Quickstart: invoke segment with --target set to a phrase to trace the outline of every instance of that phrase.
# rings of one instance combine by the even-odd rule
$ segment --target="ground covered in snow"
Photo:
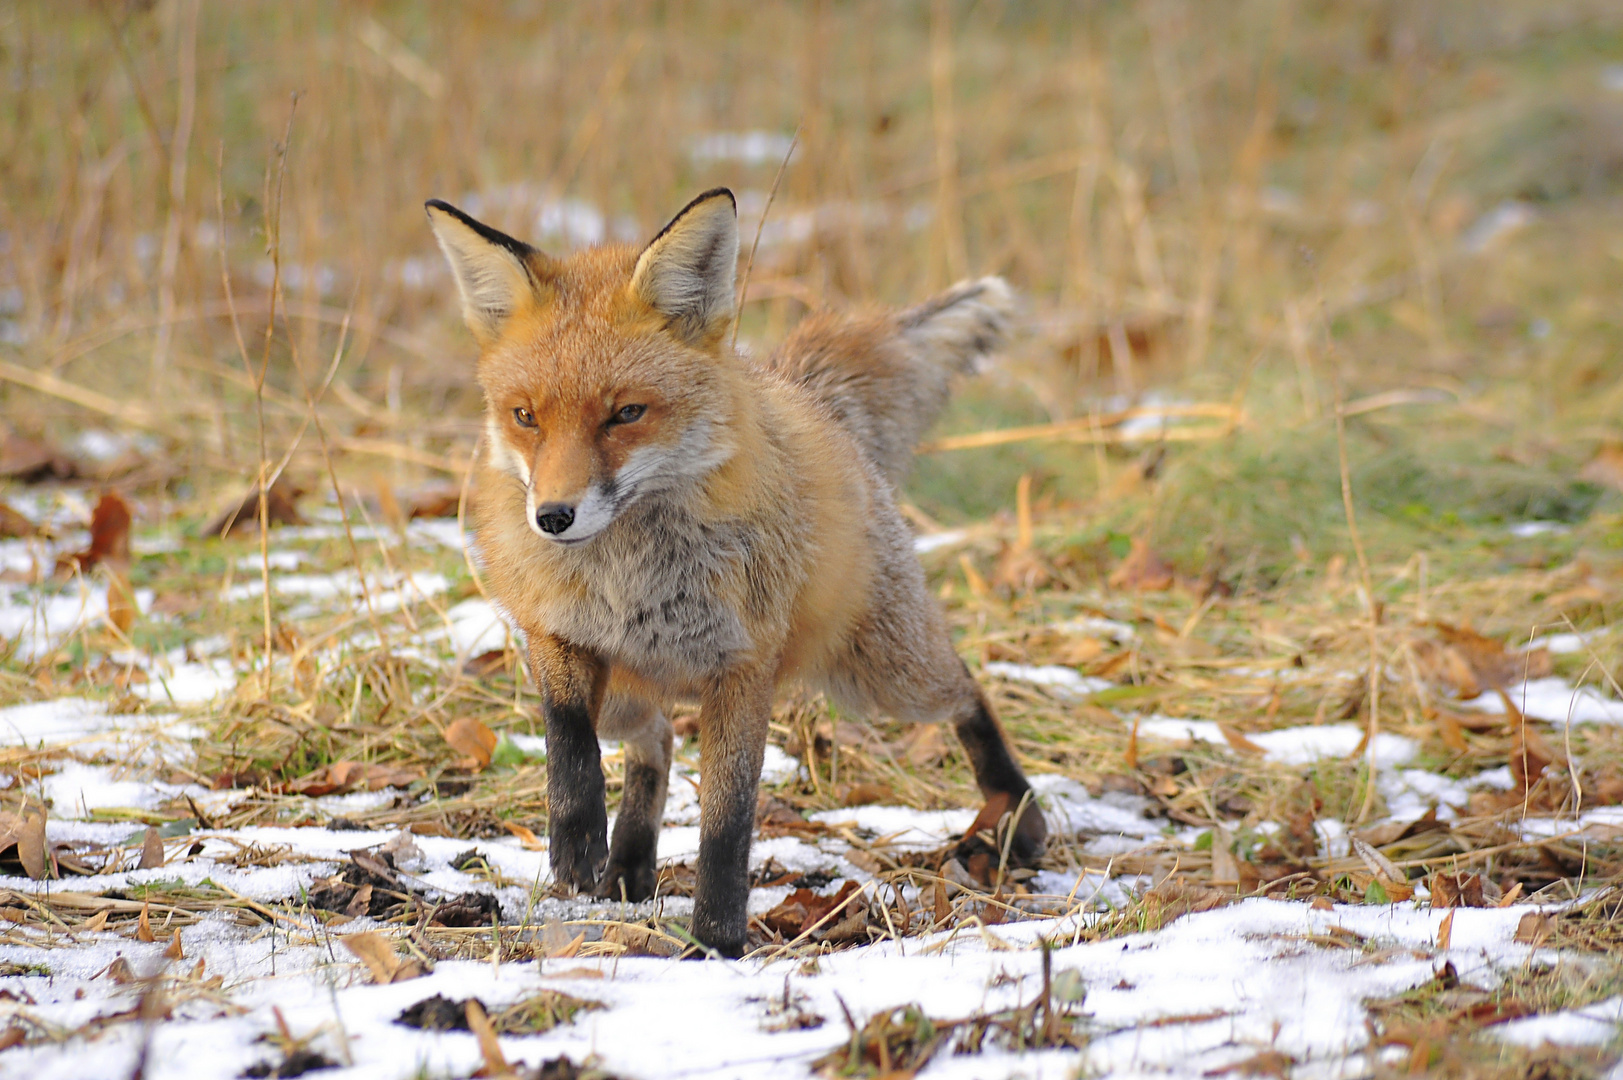
[[[1257,612],[1219,620],[1209,599],[1121,592],[1025,605],[965,586],[948,603],[1027,765],[1054,836],[1042,869],[977,875],[946,856],[978,806],[948,737],[836,716],[819,702],[789,701],[776,717],[753,856],[755,950],[742,961],[698,960],[685,928],[697,841],[697,740],[680,744],[661,843],[661,898],[641,905],[586,902],[552,888],[545,851],[545,758],[510,632],[468,578],[454,521],[387,529],[333,520],[275,531],[266,553],[211,542],[201,557],[159,534],[135,538],[133,628],[112,627],[105,575],[46,580],[57,555],[83,546],[83,506],[38,504],[29,512],[60,524],[54,537],[0,542],[11,577],[0,612],[15,679],[0,718],[0,1075],[152,1076],[464,1077],[570,1059],[547,1075],[758,1077],[909,1074],[931,1077],[1216,1076],[1352,1077],[1435,1067],[1525,1070],[1552,1060],[1571,1075],[1604,1074],[1623,1046],[1617,868],[1623,809],[1614,753],[1623,704],[1587,671],[1611,644],[1604,630],[1510,643],[1416,621],[1380,675],[1386,711],[1370,735],[1358,633],[1310,648],[1308,631],[1272,626],[1269,641],[1236,646],[1229,632]],[[980,542],[961,532],[920,542],[938,573]],[[619,748],[603,745],[611,792],[619,784]],[[262,623],[267,579],[273,606],[268,667]]]

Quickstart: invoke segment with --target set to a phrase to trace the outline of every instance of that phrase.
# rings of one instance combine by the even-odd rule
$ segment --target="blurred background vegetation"
[[[1046,541],[1102,566],[1143,533],[1181,569],[1263,588],[1348,549],[1334,416],[1344,404],[1352,491],[1372,558],[1539,564],[1623,546],[1619,295],[1623,295],[1623,8],[1605,0],[1303,0],[1048,2],[373,3],[17,0],[0,11],[0,411],[13,433],[66,445],[95,428],[143,447],[142,468],[120,479],[167,512],[202,515],[297,442],[290,471],[322,469],[309,401],[345,475],[362,488],[459,476],[478,432],[471,346],[420,206],[436,195],[550,251],[649,236],[698,189],[724,183],[738,192],[747,245],[793,136],[799,137],[760,236],[740,338],[760,352],[811,306],[909,302],[966,274],[1004,273],[1024,294],[1025,327],[1006,360],[961,393],[943,434],[1092,418],[1095,443],[1042,439],[925,455],[909,488],[920,518],[953,525],[1011,511],[1022,475]],[[1220,435],[1172,442],[1113,422],[1121,407],[1199,402],[1233,407]],[[255,385],[264,368],[265,449],[256,430]],[[1555,524],[1534,537],[1505,529],[1531,519]]]

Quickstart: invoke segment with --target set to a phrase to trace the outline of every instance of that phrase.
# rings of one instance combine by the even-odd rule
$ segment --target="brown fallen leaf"
[[[1516,685],[1526,678],[1539,678],[1549,675],[1553,669],[1553,661],[1547,649],[1535,649],[1524,652],[1510,652],[1501,642],[1478,633],[1469,627],[1436,622],[1433,626],[1453,660],[1463,663],[1481,690]],[[1460,696],[1465,697],[1468,686],[1462,686]]]
[[[359,887],[344,909],[343,914],[350,918],[357,918],[368,915],[375,887],[370,883],[365,883]]]
[[[161,837],[156,827],[148,826],[144,834],[141,857],[138,865],[140,869],[150,869],[162,867],[166,861]]]
[[[548,849],[548,844],[527,827],[514,822],[505,822],[504,827],[519,840],[522,848],[531,851],[544,851]]]
[[[1431,876],[1428,882],[1432,908],[1481,907],[1488,906],[1484,895],[1483,884],[1479,875],[1474,873],[1461,873],[1455,874],[1439,871]]]
[[[477,1075],[489,1077],[503,1077],[513,1075],[513,1071],[503,1055],[494,1028],[477,999],[469,998],[465,1004],[465,1016],[470,1030],[475,1034],[483,1060],[483,1065]]]
[[[822,896],[807,888],[796,889],[778,905],[763,915],[759,921],[786,939],[793,939],[809,931],[834,909],[846,903],[859,886],[849,878],[833,896]],[[867,909],[865,905],[853,901],[851,906],[860,909],[865,919]]]
[[[1455,911],[1451,908],[1441,921],[1438,929],[1436,946],[1439,951],[1448,950],[1451,946],[1451,937]]]
[[[116,491],[108,491],[102,495],[92,514],[90,544],[84,551],[58,557],[56,569],[59,575],[77,572],[87,572],[103,562],[122,568],[127,576],[130,559],[130,534],[133,518],[130,506]]]
[[[125,985],[139,980],[128,961],[120,954],[100,973],[116,984]]]
[[[1553,934],[1556,924],[1554,916],[1541,912],[1528,912],[1520,918],[1513,940],[1518,943],[1529,944],[1536,948],[1540,946]]]
[[[497,736],[481,721],[474,717],[460,717],[452,722],[445,731],[445,740],[452,748],[465,755],[464,766],[479,772],[488,767],[498,742]]]
[[[97,912],[83,923],[79,929],[84,933],[96,933],[104,929],[108,919],[109,913],[106,908]]]
[[[4,502],[0,502],[0,538],[28,538],[39,534],[39,528],[31,519]]]
[[[260,492],[256,482],[238,503],[232,506],[200,533],[204,537],[220,537],[253,531],[259,527],[260,511]],[[302,525],[307,523],[297,509],[297,502],[306,492],[304,488],[284,475],[275,479],[266,493],[266,515],[270,526],[285,525]]]
[[[345,936],[342,940],[345,947],[365,965],[375,982],[380,985],[403,981],[426,974],[423,964],[414,959],[402,960],[394,951],[390,943],[380,935],[373,933],[362,933]]]
[[[1146,538],[1134,537],[1128,554],[1109,576],[1108,583],[1112,588],[1136,591],[1165,591],[1171,588],[1175,580],[1174,569],[1151,549]]]
[[[852,807],[887,803],[895,801],[895,793],[888,785],[874,782],[864,782],[844,786],[839,795],[841,806]]]
[[[1219,721],[1218,726],[1221,733],[1230,747],[1239,753],[1256,756],[1266,755],[1266,749],[1249,739],[1237,729],[1226,723]]]
[[[150,922],[150,903],[143,903],[139,918],[136,936],[137,940],[146,943],[154,942],[156,937],[152,930]]]
[[[49,864],[46,847],[44,817],[38,814],[23,816],[8,812],[0,812],[0,852],[15,845],[18,858],[29,877],[34,880],[45,878]]]
[[[346,760],[332,763],[287,783],[287,791],[314,797],[354,790],[377,791],[387,787],[407,787],[413,782],[423,777],[424,771],[418,767],[363,763]]]
[[[586,937],[585,931],[581,931],[567,941],[549,950],[548,959],[570,959],[576,956],[585,943]]]
[[[172,939],[163,955],[168,959],[174,961],[185,959],[181,938],[181,929],[175,928]]]
[[[462,667],[462,673],[468,677],[478,679],[490,678],[494,676],[503,674],[510,668],[510,654],[504,649],[493,649],[469,658]]]

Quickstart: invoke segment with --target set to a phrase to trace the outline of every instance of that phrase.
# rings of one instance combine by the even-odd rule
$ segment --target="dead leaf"
[[[569,959],[575,957],[585,943],[586,937],[585,931],[580,931],[573,937],[549,951],[548,958],[553,959]]]
[[[842,806],[849,807],[889,803],[895,801],[895,793],[888,785],[872,782],[864,782],[844,786],[839,796]]]
[[[1383,884],[1387,881],[1404,881],[1406,876],[1387,857],[1365,841],[1355,836],[1351,840],[1351,847],[1374,875],[1384,879]]]
[[[220,537],[248,532],[257,529],[260,518],[260,491],[256,482],[244,497],[201,532],[203,537]],[[302,525],[306,523],[297,509],[297,501],[306,493],[304,488],[284,475],[274,480],[266,493],[266,516],[270,525]]]
[[[150,903],[143,903],[139,918],[136,936],[137,940],[146,943],[154,942],[156,938],[151,928],[150,919]]]
[[[105,562],[122,569],[126,577],[130,560],[130,534],[133,518],[129,504],[115,491],[108,491],[102,495],[93,512],[90,528],[91,536],[89,547],[80,552],[58,557],[56,569],[58,574],[70,574],[76,571],[87,572],[96,566]]]
[[[79,928],[82,933],[95,933],[103,930],[107,922],[109,913],[107,909],[99,910]]]
[[[1513,940],[1518,943],[1528,944],[1536,948],[1540,946],[1553,934],[1555,927],[1555,920],[1552,915],[1540,912],[1528,912],[1520,918]]]
[[[462,674],[470,678],[485,679],[504,674],[510,667],[510,653],[504,649],[493,649],[469,658],[462,667]]]
[[[332,763],[287,783],[286,789],[291,792],[315,797],[355,790],[378,791],[388,787],[407,787],[413,782],[423,777],[424,771],[419,767],[361,763],[345,760]]]
[[[417,960],[402,960],[394,951],[390,943],[380,935],[373,933],[361,933],[345,936],[342,940],[346,948],[366,966],[374,982],[380,985],[403,981],[426,974],[423,967]]]
[[[1463,873],[1453,874],[1439,871],[1428,880],[1432,908],[1483,907],[1488,906],[1484,896],[1483,884],[1479,875],[1474,873]]]
[[[156,827],[148,826],[144,834],[141,857],[139,863],[139,869],[152,869],[162,867],[166,861],[161,837]]]
[[[116,957],[101,973],[117,984],[123,985],[139,981],[133,969],[125,958],[121,955]]]
[[[1220,721],[1218,725],[1220,731],[1231,748],[1242,754],[1259,756],[1267,754],[1265,748],[1250,740],[1242,733],[1230,725]]]
[[[1434,626],[1449,651],[1467,666],[1482,688],[1504,687],[1518,684],[1525,679],[1546,677],[1554,669],[1549,651],[1541,648],[1522,652],[1509,652],[1499,641],[1486,637],[1467,627],[1435,622]]]
[[[497,736],[481,721],[474,717],[460,717],[452,722],[445,731],[445,740],[452,748],[466,756],[465,765],[475,771],[480,771],[488,767],[498,742]]]
[[[4,502],[0,502],[0,538],[26,538],[38,535],[39,527],[30,519]]]
[[[174,961],[185,959],[181,938],[181,929],[175,928],[171,942],[164,952],[165,958]]]
[[[359,886],[344,909],[343,914],[350,918],[358,918],[368,915],[374,891],[374,886],[368,882]]]
[[[476,1036],[484,1063],[478,1075],[490,1077],[501,1077],[513,1075],[513,1071],[503,1055],[494,1029],[478,1000],[470,997],[465,1004],[465,1015],[469,1028]]]
[[[15,843],[19,860],[28,876],[35,881],[46,877],[48,865],[45,836],[45,821],[42,815],[31,814],[17,822],[16,815],[6,814],[4,818],[11,818],[13,823],[0,838],[0,850]]]
[[[1451,946],[1451,937],[1455,911],[1451,908],[1441,921],[1437,935],[1437,949],[1442,950],[1448,950]]]
[[[796,889],[778,905],[760,917],[762,923],[786,939],[791,940],[810,931],[826,916],[849,900],[859,887],[856,882],[848,879],[833,896],[822,896],[807,888]],[[817,937],[818,940],[836,940],[828,935],[836,928],[825,923]],[[866,904],[853,902],[850,906],[860,912],[866,925]]]
[[[1165,591],[1171,588],[1175,579],[1174,569],[1149,547],[1148,541],[1142,537],[1134,537],[1128,554],[1109,576],[1108,583],[1113,588],[1137,591]]]
[[[548,850],[548,844],[540,838],[529,828],[514,822],[504,822],[505,828],[520,841],[522,849],[533,851],[543,851]]]

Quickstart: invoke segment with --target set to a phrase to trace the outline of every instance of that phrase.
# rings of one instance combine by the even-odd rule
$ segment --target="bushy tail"
[[[978,360],[999,347],[1007,332],[1014,300],[1011,288],[998,276],[962,282],[920,305],[899,311],[856,317],[826,312],[809,315],[768,360],[769,367],[804,386],[829,407],[892,483],[900,483],[909,469],[916,444],[947,405],[952,375],[970,371]]]

